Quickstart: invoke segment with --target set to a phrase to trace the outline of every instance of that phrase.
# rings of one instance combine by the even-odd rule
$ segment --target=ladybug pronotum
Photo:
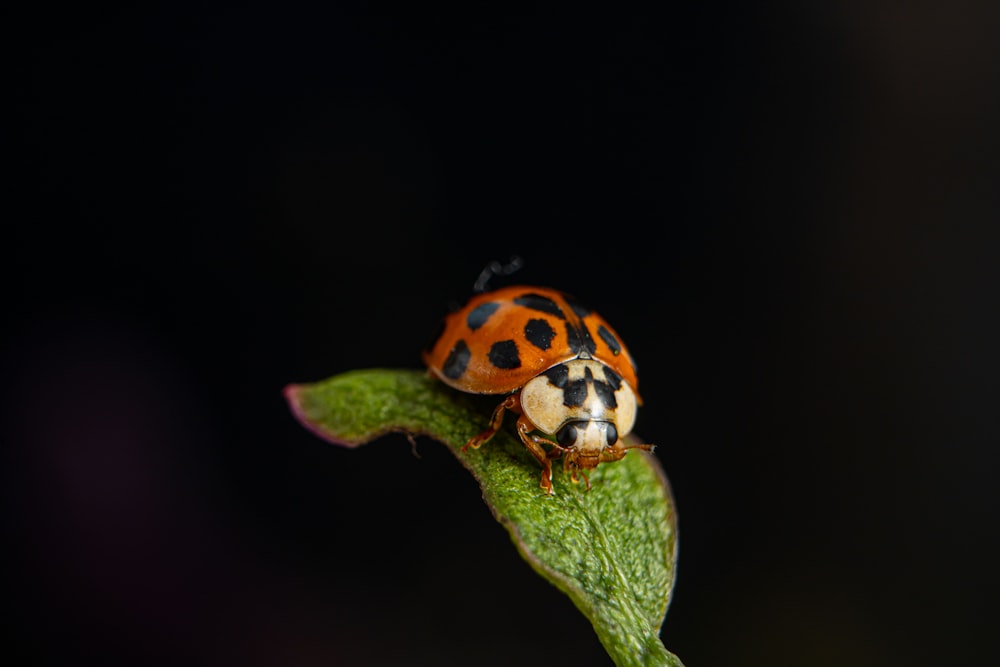
[[[564,467],[575,484],[580,474],[590,489],[586,472],[601,463],[621,460],[631,447],[651,451],[653,445],[626,445],[622,439],[632,431],[640,402],[635,365],[621,339],[604,319],[560,291],[542,287],[512,286],[477,295],[445,319],[442,332],[422,354],[430,373],[457,390],[478,394],[506,395],[494,411],[487,429],[470,439],[462,449],[479,448],[501,428],[506,411],[518,414],[517,432],[522,442],[542,466],[541,488],[553,495],[551,460],[563,456]]]

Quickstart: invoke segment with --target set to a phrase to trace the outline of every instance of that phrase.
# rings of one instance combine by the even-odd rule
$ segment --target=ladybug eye
[[[606,427],[606,438],[607,446],[612,446],[616,444],[619,438],[619,436],[615,425],[609,422]]]
[[[564,447],[569,447],[576,443],[577,435],[577,429],[574,424],[571,423],[566,425],[561,429],[559,431],[557,435],[557,440],[560,445]]]

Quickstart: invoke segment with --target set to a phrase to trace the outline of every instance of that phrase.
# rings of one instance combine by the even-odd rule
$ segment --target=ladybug
[[[516,433],[543,468],[540,486],[548,494],[553,494],[551,460],[564,457],[564,467],[575,484],[580,474],[590,489],[586,472],[601,463],[621,460],[632,447],[652,452],[653,445],[626,445],[622,439],[632,430],[640,401],[635,364],[619,336],[603,318],[563,292],[544,287],[512,286],[474,295],[465,305],[445,318],[441,332],[422,354],[430,373],[454,389],[470,393],[506,396],[493,412],[487,428],[467,442],[462,451],[480,448],[501,428],[506,411],[518,414]]]

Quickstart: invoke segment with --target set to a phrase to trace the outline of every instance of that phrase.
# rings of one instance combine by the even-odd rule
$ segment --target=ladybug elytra
[[[631,447],[651,451],[652,445],[625,445],[623,438],[631,432],[641,400],[638,394],[635,364],[618,335],[602,317],[581,305],[569,295],[554,289],[528,286],[511,286],[474,296],[464,306],[446,317],[442,332],[422,355],[431,373],[452,388],[469,393],[507,395],[492,413],[487,429],[470,439],[462,449],[481,447],[501,428],[506,411],[518,414],[517,431],[522,442],[543,467],[540,487],[553,495],[551,461],[561,456],[573,482],[581,475],[590,489],[586,472],[601,463],[621,460]]]

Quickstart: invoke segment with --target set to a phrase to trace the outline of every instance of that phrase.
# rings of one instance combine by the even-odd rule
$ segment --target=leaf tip
[[[343,441],[338,440],[325,430],[313,419],[308,416],[303,405],[303,392],[305,388],[303,385],[291,383],[285,386],[282,391],[284,397],[294,418],[311,433],[328,442],[335,444],[344,444]]]
[[[289,406],[294,416],[301,421],[303,421],[301,405],[301,399],[300,395],[302,386],[294,383],[285,386],[282,390],[282,394]]]

